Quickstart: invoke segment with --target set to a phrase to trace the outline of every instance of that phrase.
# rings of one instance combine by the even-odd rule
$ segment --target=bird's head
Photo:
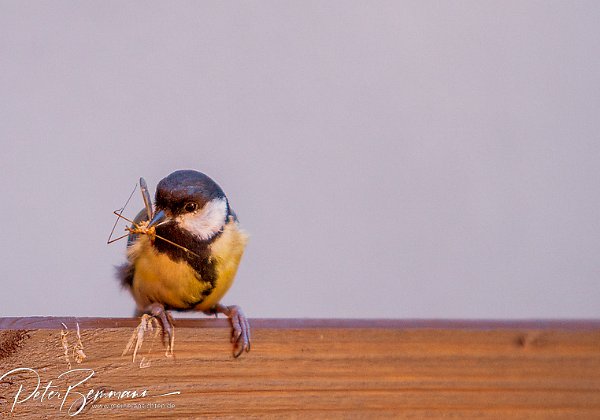
[[[171,174],[160,181],[157,187],[155,199],[156,212],[149,225],[158,227],[166,225],[175,225],[179,228],[202,240],[208,240],[218,233],[228,221],[230,211],[227,198],[219,185],[206,175],[200,172],[192,170],[179,170]]]

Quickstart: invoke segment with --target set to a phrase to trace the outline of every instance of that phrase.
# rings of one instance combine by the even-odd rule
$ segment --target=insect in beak
[[[143,222],[137,223],[122,215],[125,208],[133,195],[135,187],[124,206],[120,209],[113,212],[117,219],[122,219],[130,223],[132,226],[124,228],[128,233],[115,239],[111,239],[118,221],[116,221],[110,234],[107,243],[110,244],[126,237],[132,234],[138,234],[147,235],[153,241],[157,239],[161,240],[181,249],[190,254],[197,256],[199,255],[187,248],[182,246],[156,234],[156,227],[169,220],[165,212],[160,210],[153,214],[151,197],[146,182],[144,178],[140,178],[139,183],[143,199],[146,212],[149,222]]]
[[[131,227],[126,228],[130,233],[137,234],[147,234],[153,242],[157,236],[156,233],[156,227],[167,221],[166,213],[162,210],[157,211],[149,222],[141,222],[138,224],[133,223]]]

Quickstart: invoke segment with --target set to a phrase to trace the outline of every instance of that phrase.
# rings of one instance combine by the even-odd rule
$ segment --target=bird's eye
[[[184,210],[187,212],[192,212],[196,211],[198,207],[197,203],[193,202],[189,202],[184,205]]]

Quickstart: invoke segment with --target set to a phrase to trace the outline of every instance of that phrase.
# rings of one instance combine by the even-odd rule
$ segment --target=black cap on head
[[[225,195],[223,191],[216,182],[206,175],[200,172],[192,170],[178,170],[161,180],[157,186],[155,201],[157,209],[169,209],[176,213],[179,210],[188,202],[192,201],[198,204],[200,208],[209,201],[220,198],[225,199]]]

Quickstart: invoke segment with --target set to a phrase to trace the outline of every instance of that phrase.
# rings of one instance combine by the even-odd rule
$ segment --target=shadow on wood
[[[202,319],[176,319],[175,357],[167,357],[160,336],[147,331],[134,363],[131,355],[121,355],[139,321],[134,319],[65,318],[0,318],[0,414],[28,417],[67,417],[82,408],[78,416],[115,418],[216,417],[342,417],[346,418],[407,417],[441,417],[450,416],[506,418],[600,418],[600,321],[514,321],[278,320],[253,320],[253,350],[234,360],[230,341],[230,329],[226,320]],[[79,364],[77,325],[80,329],[81,352]]]

